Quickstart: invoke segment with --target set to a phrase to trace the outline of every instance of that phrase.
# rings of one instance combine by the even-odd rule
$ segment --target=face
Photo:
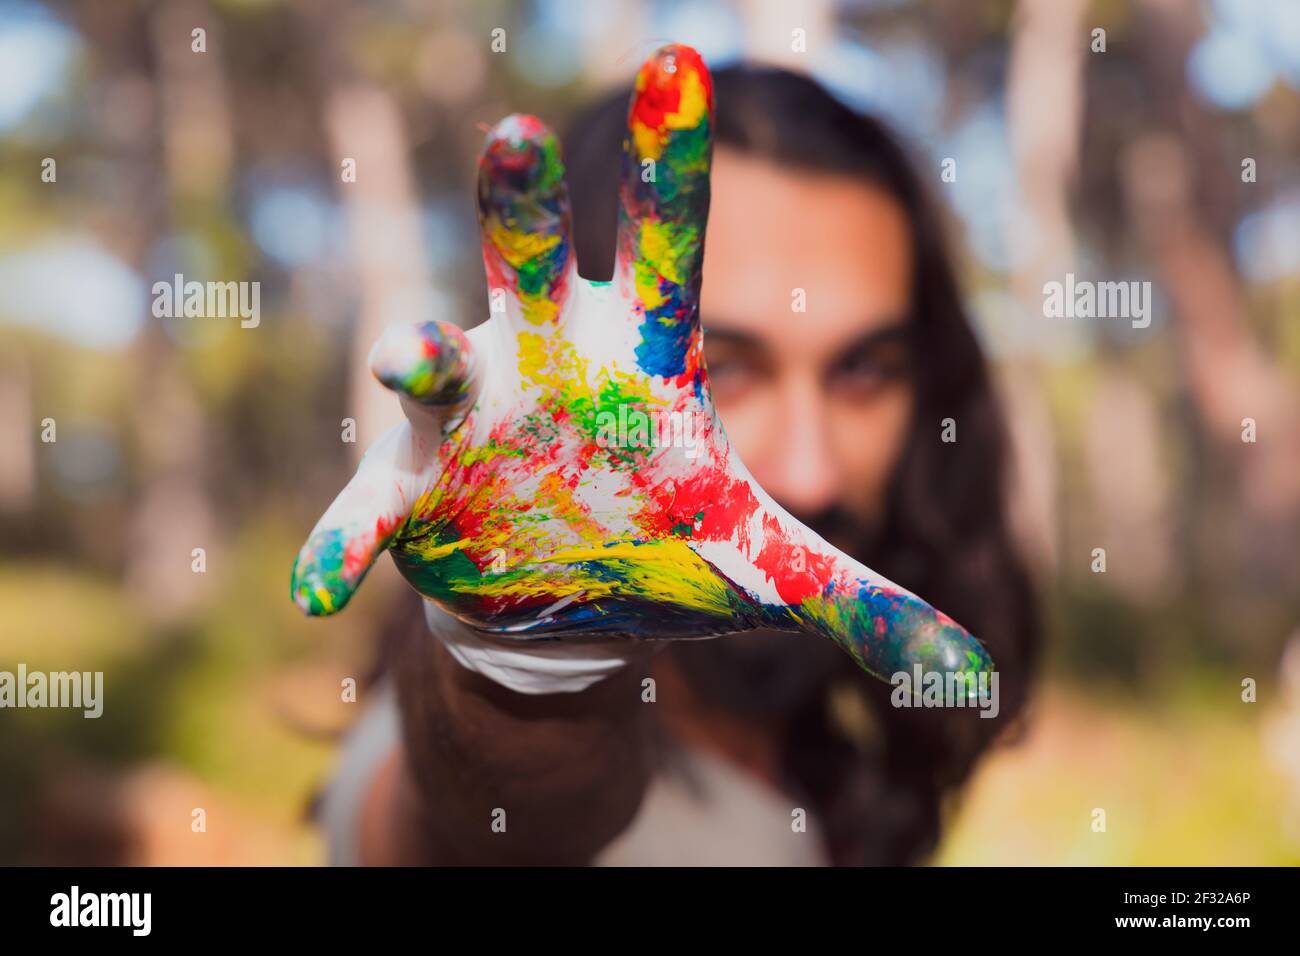
[[[810,523],[834,544],[849,551],[881,519],[889,478],[903,450],[913,405],[906,331],[911,309],[912,261],[909,223],[901,204],[869,183],[846,177],[784,169],[721,147],[715,152],[701,304],[706,357],[715,402],[732,443],[761,486],[790,511]],[[798,290],[803,290],[807,311],[796,311]]]

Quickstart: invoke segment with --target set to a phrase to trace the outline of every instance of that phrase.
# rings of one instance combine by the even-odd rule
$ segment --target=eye
[[[705,321],[705,361],[709,378],[715,389],[738,389],[758,382],[770,371],[767,362],[766,350],[757,342],[744,335],[732,331],[725,326],[720,328]]]
[[[881,343],[874,346],[857,350],[841,359],[833,368],[830,375],[832,387],[858,394],[874,392],[890,383],[904,378],[907,372],[907,350],[901,343]]]
[[[709,378],[715,393],[740,393],[761,383],[766,373],[764,365],[757,357],[733,348],[722,347],[717,349],[706,349],[706,363]]]
[[[746,374],[747,370],[752,372],[752,363],[734,355],[711,355],[706,356],[710,379],[714,382]]]

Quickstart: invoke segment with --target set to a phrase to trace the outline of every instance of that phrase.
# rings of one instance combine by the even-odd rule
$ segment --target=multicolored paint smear
[[[466,396],[471,378],[471,353],[466,335],[456,326],[443,322],[431,322],[413,326],[392,328],[372,349],[369,360],[374,375],[386,387],[406,395],[419,403],[429,405],[452,405]]]
[[[818,633],[840,644],[864,669],[883,677],[919,664],[926,670],[992,670],[992,663],[980,643],[949,618],[835,549],[792,518],[757,485],[731,448],[712,406],[698,317],[713,115],[710,75],[694,49],[670,45],[649,59],[638,74],[625,145],[616,272],[612,283],[594,283],[578,277],[559,147],[554,136],[534,117],[510,116],[489,133],[479,171],[479,205],[489,289],[501,291],[504,307],[466,335],[445,323],[427,322],[406,334],[391,332],[372,355],[372,368],[383,384],[420,405],[363,460],[357,476],[318,524],[294,567],[293,594],[308,614],[330,614],[344,606],[372,562],[386,549],[413,587],[467,624],[503,640],[610,640],[691,638],[768,627]],[[607,423],[633,415],[690,422],[691,448],[648,439],[642,429],[611,443]]]
[[[490,291],[509,290],[512,301],[529,324],[543,326],[558,319],[567,290],[571,257],[570,215],[559,141],[536,117],[516,114],[505,119],[489,133],[480,162],[478,197],[485,266]]]
[[[698,371],[701,343],[698,319],[698,300],[708,206],[713,120],[713,95],[711,78],[696,50],[679,46],[662,49],[643,65],[637,76],[625,141],[618,244],[621,261],[631,268],[636,293],[644,311],[637,357],[641,368],[651,375],[674,376],[685,374],[690,359]]]

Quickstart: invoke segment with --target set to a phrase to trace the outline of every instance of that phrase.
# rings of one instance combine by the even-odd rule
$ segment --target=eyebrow
[[[886,324],[862,334],[836,350],[837,354],[846,355],[898,341],[905,345],[911,344],[915,331],[914,322],[905,318],[892,319]],[[739,348],[760,349],[765,347],[764,341],[757,335],[751,332],[728,328],[725,323],[719,328],[705,320],[703,327],[708,341],[725,343]]]

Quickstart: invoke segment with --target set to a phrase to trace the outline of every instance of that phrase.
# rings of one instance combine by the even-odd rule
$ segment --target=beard
[[[708,640],[674,642],[671,649],[675,663],[686,680],[700,696],[746,718],[767,718],[790,714],[823,699],[834,679],[858,670],[846,653],[829,640],[805,633],[762,629]],[[841,507],[833,507],[815,515],[794,515],[805,525],[839,549],[861,561],[877,551],[878,531]]]

